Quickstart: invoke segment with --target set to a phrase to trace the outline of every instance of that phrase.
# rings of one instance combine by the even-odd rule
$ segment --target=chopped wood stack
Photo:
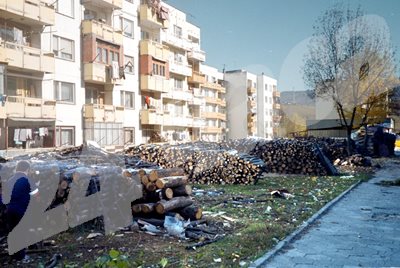
[[[191,186],[188,183],[188,179],[183,169],[177,168],[166,169],[140,170],[134,174],[128,171],[124,174],[127,176],[137,176],[143,186],[143,198],[140,199],[133,202],[132,207],[132,212],[134,216],[152,217],[157,216],[162,216],[169,212],[176,212],[186,219],[197,220],[201,219],[202,215],[202,209],[194,205],[193,199],[191,198],[192,190]]]
[[[166,145],[142,145],[128,148],[125,152],[131,155],[137,155],[146,161],[153,162],[164,168],[173,168],[177,167],[183,169],[191,182],[203,184],[252,184],[256,183],[259,176],[263,170],[264,166],[263,161],[256,157],[249,155],[220,149],[216,150],[219,146],[211,143],[190,143],[176,146]]]
[[[339,166],[351,166],[364,167],[368,167],[372,166],[372,164],[371,157],[360,155],[362,154],[357,154],[341,159],[339,159],[339,158],[334,161],[334,165]]]

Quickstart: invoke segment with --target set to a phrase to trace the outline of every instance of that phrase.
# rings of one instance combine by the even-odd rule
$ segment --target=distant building
[[[226,81],[226,86],[227,90],[226,97],[227,101],[228,137],[232,139],[241,138],[252,136],[256,136],[266,138],[273,138],[279,123],[280,115],[279,93],[277,90],[277,80],[263,75],[258,76],[244,70],[234,70],[225,72],[224,80]]]

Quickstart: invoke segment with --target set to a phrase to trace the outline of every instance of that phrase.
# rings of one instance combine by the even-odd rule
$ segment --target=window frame
[[[56,145],[57,147],[61,146],[65,146],[61,144],[62,138],[62,131],[71,131],[72,133],[71,138],[71,142],[70,146],[75,146],[75,126],[56,126]]]
[[[132,56],[124,55],[124,68],[125,72],[131,74],[135,74],[135,68],[134,61],[136,59]],[[127,64],[130,62],[131,62],[131,64]]]
[[[74,0],[69,0],[71,4],[71,13],[73,14],[68,14],[64,13],[61,11],[60,11],[58,7],[60,0],[54,3],[54,6],[55,12],[61,15],[71,18],[75,18],[75,5]],[[63,9],[64,11],[64,8]]]
[[[57,35],[53,35],[53,51],[55,58],[74,62],[75,60],[75,42],[74,40],[63,37]],[[64,48],[60,48],[61,42],[61,40],[69,41],[71,44],[71,58],[66,58],[61,55],[65,54],[69,55],[69,53],[62,52],[63,49],[64,51]],[[57,42],[54,41],[57,40]]]
[[[121,30],[123,35],[124,36],[130,38],[134,38],[135,31],[134,30],[134,21],[131,20],[121,16],[120,19]],[[128,33],[128,35],[125,31],[126,27],[125,28],[126,23],[130,23],[131,25],[131,33]]]
[[[68,82],[55,80],[53,86],[54,84],[54,90],[53,95],[54,101],[55,99],[57,103],[70,104],[75,104],[75,83]],[[60,99],[57,98],[62,96],[62,86],[63,84],[67,84],[72,85],[71,93],[72,97],[72,101]]]
[[[127,91],[122,91],[121,89],[120,94],[120,105],[124,107],[126,109],[130,109],[134,110],[135,108],[135,92]],[[130,105],[126,105],[127,98],[125,97],[128,95],[132,96],[131,97],[131,101]]]

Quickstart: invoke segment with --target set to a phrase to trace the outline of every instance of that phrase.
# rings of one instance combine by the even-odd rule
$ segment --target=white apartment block
[[[270,139],[274,137],[274,101],[274,96],[273,92],[277,91],[277,80],[269,77],[262,74],[257,77],[257,136]]]
[[[201,130],[201,140],[214,142],[219,141],[226,140],[226,106],[225,95],[226,91],[223,85],[223,80],[224,78],[223,73],[218,71],[218,69],[202,64],[200,67],[200,72],[205,75],[206,82],[201,85],[201,94],[204,99],[204,103],[201,107],[201,113],[204,124]]]
[[[277,80],[264,75],[256,75],[243,70],[234,70],[225,72],[226,90],[227,113],[228,119],[228,138],[233,139],[242,138],[254,136],[271,139],[276,136],[280,118],[280,97],[277,88]]]

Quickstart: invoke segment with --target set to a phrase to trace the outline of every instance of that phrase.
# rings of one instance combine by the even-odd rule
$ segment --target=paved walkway
[[[400,267],[400,186],[386,187],[374,184],[382,180],[394,180],[400,178],[400,160],[388,160],[383,168],[368,182],[360,184],[346,195],[294,241],[289,244],[259,267],[360,267]]]

